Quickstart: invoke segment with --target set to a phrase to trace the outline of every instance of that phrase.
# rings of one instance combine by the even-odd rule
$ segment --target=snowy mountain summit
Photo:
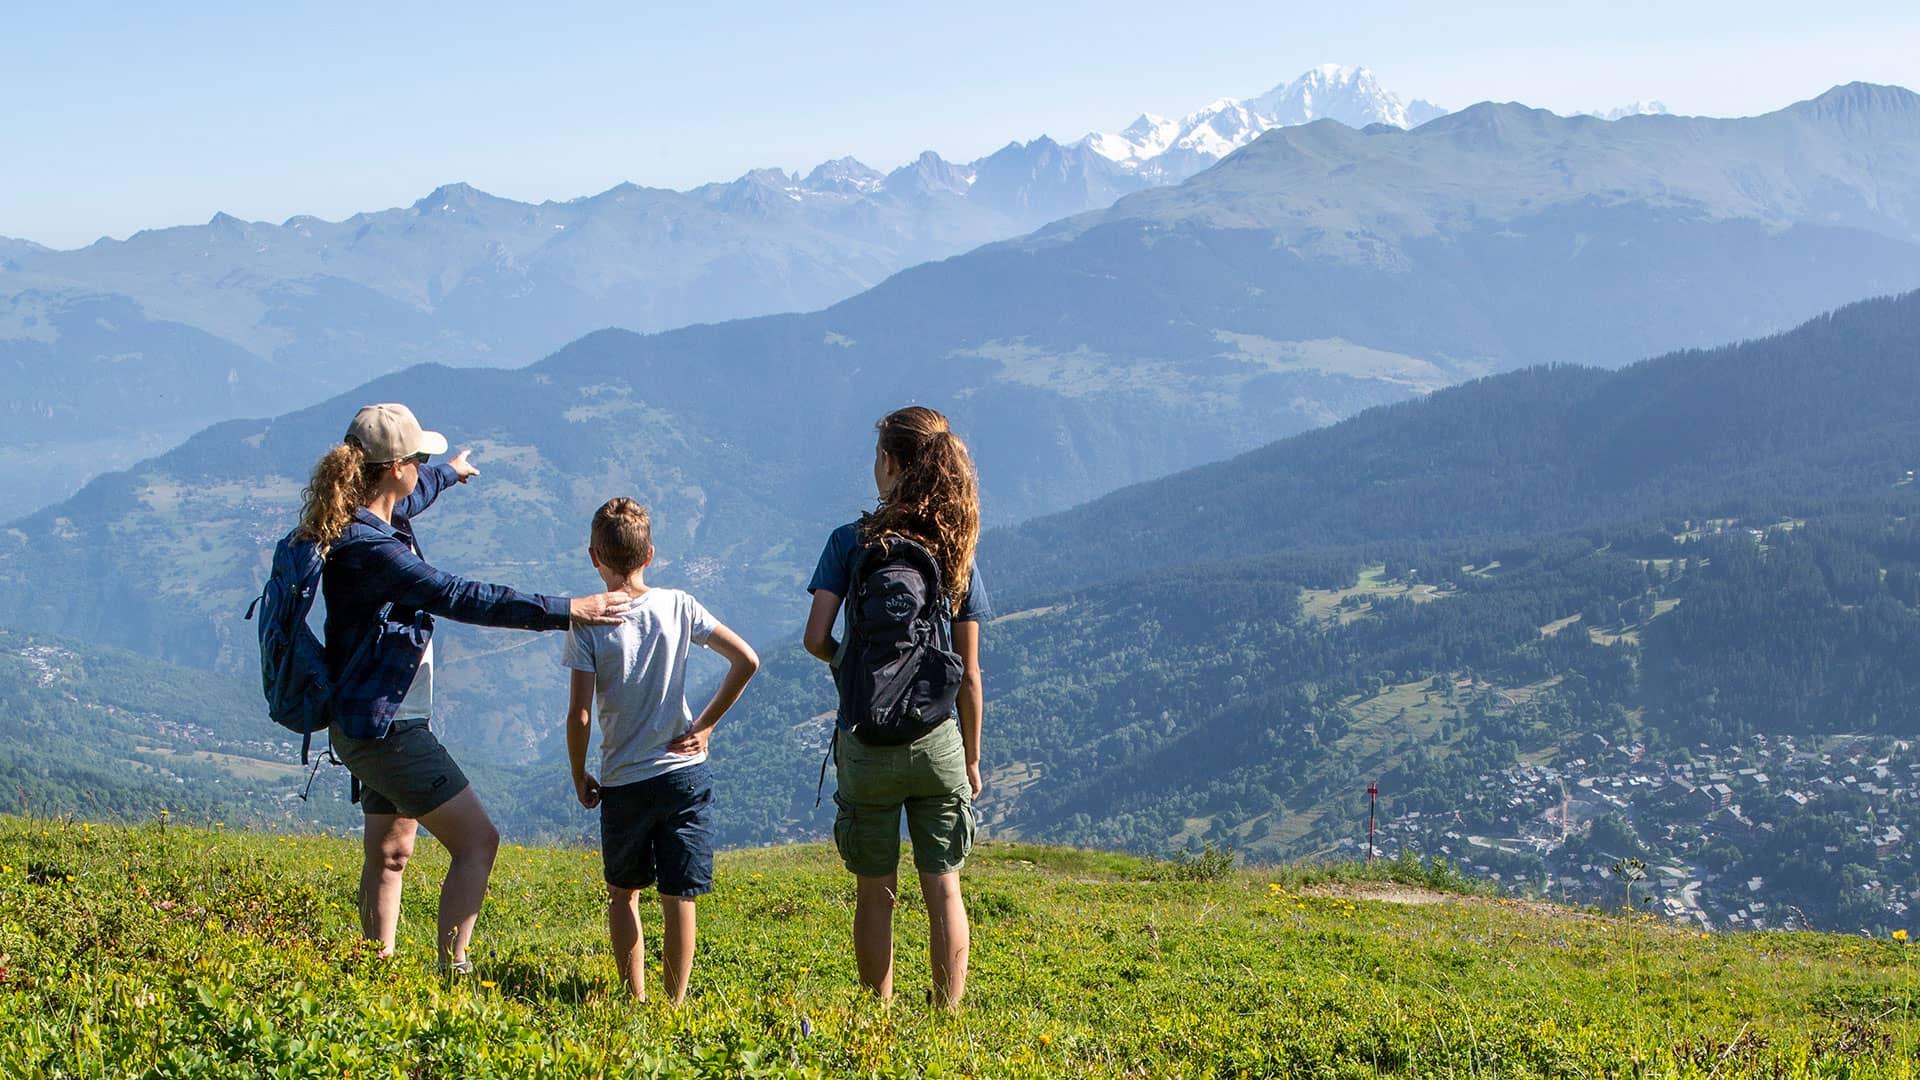
[[[1616,121],[1629,116],[1660,115],[1670,115],[1670,111],[1664,103],[1658,100],[1639,100],[1603,111],[1590,110],[1575,114],[1595,117],[1609,121]]]
[[[1357,129],[1379,123],[1407,129],[1446,114],[1447,110],[1419,98],[1409,103],[1382,87],[1367,68],[1325,64],[1256,97],[1243,100],[1222,98],[1176,121],[1145,114],[1119,133],[1091,133],[1078,143],[1127,170],[1150,176],[1157,182],[1173,182],[1199,172],[1270,129],[1332,119]]]

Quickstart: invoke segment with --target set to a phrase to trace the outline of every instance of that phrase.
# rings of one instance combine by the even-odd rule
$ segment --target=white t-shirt
[[[430,719],[432,714],[434,649],[431,637],[426,646],[412,682],[393,716],[393,720],[414,719]]]
[[[434,648],[430,637],[416,673],[394,715],[393,720],[420,719],[430,720],[432,713]],[[416,543],[412,548],[416,555],[421,554]]]
[[[691,729],[692,715],[685,692],[686,662],[692,645],[706,645],[718,621],[689,594],[675,589],[651,588],[636,599],[619,625],[576,625],[570,630],[562,662],[566,668],[594,674],[601,741],[600,783],[610,786],[634,783],[706,760],[707,754],[686,755],[669,752],[665,746]]]

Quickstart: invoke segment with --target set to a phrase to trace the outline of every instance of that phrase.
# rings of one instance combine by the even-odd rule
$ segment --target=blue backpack
[[[333,682],[322,644],[306,622],[321,584],[323,560],[318,544],[291,532],[276,545],[271,572],[262,593],[248,607],[245,618],[252,620],[259,611],[258,631],[263,688],[272,720],[303,737],[301,763],[308,761],[312,733],[328,728]]]

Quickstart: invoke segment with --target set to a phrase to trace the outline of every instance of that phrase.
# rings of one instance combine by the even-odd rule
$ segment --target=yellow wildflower
[[[1038,1042],[1043,1047],[1049,1046],[1052,1040],[1051,1035],[1046,1033],[1041,1033],[1038,1037]]]
[[[1893,931],[1892,938],[1895,942],[1906,943],[1909,939],[1908,931],[1904,928]]]
[[[492,989],[497,986],[497,982],[492,980],[483,980],[479,983],[481,987],[487,989]]]

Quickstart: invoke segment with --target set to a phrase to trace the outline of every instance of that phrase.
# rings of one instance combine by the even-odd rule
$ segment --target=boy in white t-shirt
[[[634,598],[623,622],[609,626],[573,625],[562,662],[572,671],[567,722],[568,749],[577,795],[583,807],[600,809],[604,871],[609,890],[609,929],[616,960],[631,994],[640,1001],[646,998],[639,902],[640,891],[657,884],[663,911],[663,985],[674,1006],[684,1000],[696,945],[695,898],[712,890],[712,789],[706,761],[711,730],[738,697],[759,666],[755,651],[684,591],[647,587],[643,572],[653,557],[648,510],[633,500],[619,497],[601,506],[592,520],[589,555],[604,583]],[[709,704],[694,718],[685,696],[688,651],[696,644],[711,648],[729,662],[729,670]],[[601,766],[598,780],[587,772],[585,759],[596,697],[601,727]]]

